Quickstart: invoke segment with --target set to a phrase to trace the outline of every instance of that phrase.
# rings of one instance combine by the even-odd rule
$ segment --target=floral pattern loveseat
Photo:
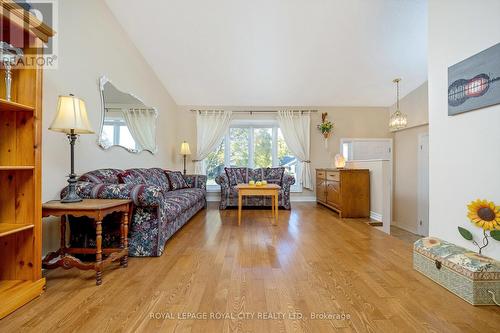
[[[133,201],[134,207],[129,226],[129,256],[161,256],[164,250],[165,242],[200,210],[206,207],[206,176],[198,175],[183,175],[179,172],[171,172],[159,168],[143,169],[137,169],[128,170],[110,169],[102,169],[89,172],[83,175],[78,179],[77,188],[78,194],[83,198],[112,199],[123,199],[128,198]],[[86,218],[73,218],[69,219],[71,232],[70,241],[72,247],[95,247],[95,229],[92,223],[85,223]],[[120,216],[112,214],[106,217],[103,224],[103,247],[119,247],[120,237],[119,229],[120,225],[119,220]],[[66,189],[61,192],[62,197]]]
[[[288,210],[291,208],[290,199],[290,188],[295,182],[294,176],[286,173],[284,167],[264,168],[253,169],[244,167],[234,168],[226,168],[223,173],[216,177],[215,182],[221,186],[221,192],[220,209],[225,209],[230,206],[233,207],[238,205],[238,192],[235,187],[239,183],[248,183],[250,180],[259,181],[265,180],[269,183],[277,184],[281,186],[279,193],[279,206]],[[245,196],[243,199],[243,206],[271,206],[271,198],[263,196]]]

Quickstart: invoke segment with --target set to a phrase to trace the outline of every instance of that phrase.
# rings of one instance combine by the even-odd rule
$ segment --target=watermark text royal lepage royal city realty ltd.
[[[0,40],[14,47],[22,50],[23,56],[19,58],[15,64],[12,64],[14,68],[32,68],[41,67],[44,69],[57,69],[58,65],[58,40],[57,33],[46,43],[42,43],[31,34],[25,34],[15,22],[20,22],[18,15],[20,11],[3,9],[1,20],[6,20],[1,24],[5,27],[0,33]],[[18,4],[33,15],[27,19],[27,22],[23,22],[25,30],[31,31],[41,26],[41,22],[52,29],[57,32],[58,26],[58,0],[30,0],[29,3],[21,2]]]
[[[306,319],[311,320],[350,320],[350,314],[346,313],[320,312],[313,312],[306,314],[299,312],[241,312],[237,313],[231,312],[149,312],[149,319],[158,320],[302,320]]]

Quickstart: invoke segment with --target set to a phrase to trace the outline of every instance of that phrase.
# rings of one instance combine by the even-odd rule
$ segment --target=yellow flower
[[[475,224],[479,227],[485,230],[500,230],[500,206],[496,206],[493,202],[479,199],[471,202],[468,206],[468,213],[467,215],[471,222]]]

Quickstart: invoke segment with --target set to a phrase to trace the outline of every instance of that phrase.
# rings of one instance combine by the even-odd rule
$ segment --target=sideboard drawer
[[[340,172],[328,171],[326,175],[327,180],[332,181],[340,181]]]
[[[317,170],[316,173],[317,178],[324,179],[326,178],[326,172],[323,170]]]

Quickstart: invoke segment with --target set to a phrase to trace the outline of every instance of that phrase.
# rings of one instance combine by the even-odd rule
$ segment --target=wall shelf
[[[0,98],[0,112],[5,111],[15,112],[18,111],[32,112],[36,109],[34,107],[14,102],[5,100]]]
[[[0,237],[8,236],[9,235],[26,230],[34,228],[34,224],[24,224],[4,223],[0,223]]]

